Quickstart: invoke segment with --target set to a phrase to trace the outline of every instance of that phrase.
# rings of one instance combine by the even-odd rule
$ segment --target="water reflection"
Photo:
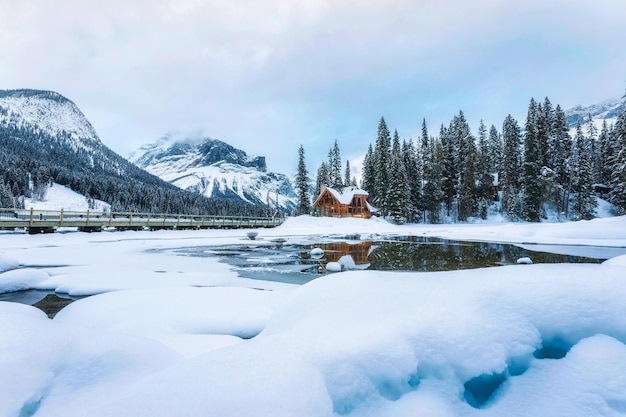
[[[175,252],[189,256],[218,257],[222,261],[234,266],[242,277],[262,279],[301,284],[316,278],[325,273],[328,262],[339,262],[344,270],[359,269],[395,271],[440,271],[490,267],[517,263],[517,258],[530,257],[534,263],[599,263],[610,256],[603,257],[601,251],[592,251],[595,257],[589,257],[534,251],[530,248],[508,244],[477,242],[465,242],[423,237],[393,237],[379,240],[331,242],[304,244],[291,244],[285,240],[263,243],[230,245],[218,247],[200,247],[178,248]],[[325,251],[321,257],[310,256],[313,248],[320,248]]]
[[[467,242],[451,241],[435,238],[413,237],[399,237],[394,240],[376,241],[367,241],[355,243],[335,243],[305,246],[305,248],[320,247],[326,251],[325,256],[325,262],[336,262],[344,256],[350,256],[356,265],[368,265],[367,269],[378,270],[403,271],[441,271],[467,269],[496,266],[516,263],[517,259],[528,256],[536,263],[601,263],[604,259],[532,251],[528,249],[508,244],[477,242]]]

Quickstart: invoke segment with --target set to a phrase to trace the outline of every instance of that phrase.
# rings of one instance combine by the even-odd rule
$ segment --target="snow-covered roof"
[[[368,192],[357,187],[352,186],[346,187],[340,190],[328,187],[326,189],[342,204],[346,205],[350,203],[355,195],[361,195],[368,196],[369,194]]]

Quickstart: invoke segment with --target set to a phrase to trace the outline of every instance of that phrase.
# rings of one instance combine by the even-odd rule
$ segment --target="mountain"
[[[0,206],[15,207],[23,203],[23,197],[43,198],[49,184],[54,183],[66,186],[91,201],[101,200],[110,204],[113,211],[137,211],[161,213],[226,214],[261,214],[262,211],[250,204],[234,204],[229,200],[208,199],[182,190],[139,168],[105,146],[85,116],[74,103],[56,92],[37,90],[22,89],[18,90],[0,90]]]
[[[585,106],[578,105],[565,111],[569,128],[575,128],[579,120],[584,125],[588,120],[590,115],[593,120],[596,126],[600,131],[603,121],[606,120],[608,126],[616,122],[618,116],[626,110],[626,101],[623,99],[609,99],[593,105]]]
[[[277,202],[283,211],[292,211],[295,207],[297,198],[290,181],[286,175],[267,171],[264,156],[248,156],[246,152],[219,140],[208,137],[191,137],[170,133],[161,138],[155,143],[145,145],[129,156],[129,160],[147,171],[185,190],[214,198],[224,198],[254,204],[260,207],[276,206]]]

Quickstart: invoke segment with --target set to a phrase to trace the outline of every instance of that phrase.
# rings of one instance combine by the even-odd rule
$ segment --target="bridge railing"
[[[200,215],[156,213],[113,212],[89,211],[41,210],[30,209],[26,210],[0,208],[0,228],[12,228],[16,227],[35,228],[56,228],[61,227],[100,228],[110,227],[123,228],[232,228],[274,227],[280,225],[285,219],[281,217],[220,216],[216,215]]]

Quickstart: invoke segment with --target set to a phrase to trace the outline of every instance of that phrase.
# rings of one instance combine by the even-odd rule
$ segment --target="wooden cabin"
[[[313,205],[319,212],[321,216],[334,217],[349,217],[370,218],[377,210],[367,202],[368,192],[355,187],[345,187],[341,189],[336,189],[325,187],[315,201]]]

